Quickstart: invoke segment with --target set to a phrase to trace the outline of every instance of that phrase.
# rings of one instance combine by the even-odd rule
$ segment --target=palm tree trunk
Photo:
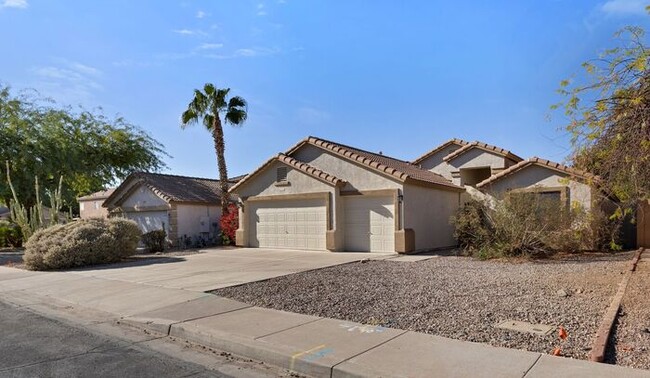
[[[225,156],[225,144],[223,131],[221,121],[217,111],[215,114],[213,128],[213,135],[218,167],[221,192],[221,204],[222,216],[225,216],[228,212],[229,197],[228,188],[229,190],[228,181],[228,177]]]

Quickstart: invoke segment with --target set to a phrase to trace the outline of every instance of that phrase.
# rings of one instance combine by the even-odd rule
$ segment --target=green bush
[[[37,231],[25,244],[26,249],[23,259],[27,267],[32,270],[45,270],[71,268],[97,264],[116,262],[135,254],[141,234],[140,230],[136,223],[130,220],[115,218],[113,219],[85,219],[61,225],[57,225]]]
[[[155,230],[143,234],[141,240],[145,247],[150,252],[160,252],[164,251],[167,243],[166,238],[167,236],[165,230]]]
[[[606,218],[595,208],[591,213],[576,205],[570,206],[529,193],[513,195],[506,199],[489,204],[472,200],[463,205],[452,220],[455,230],[454,236],[465,253],[482,259],[515,256],[543,256],[561,252],[575,252],[597,248],[598,235],[607,229]]]
[[[3,220],[0,220],[0,248],[9,247],[22,247],[22,234],[19,226],[11,222]]]

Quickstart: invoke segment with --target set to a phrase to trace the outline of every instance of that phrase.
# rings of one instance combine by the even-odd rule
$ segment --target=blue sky
[[[163,144],[172,158],[166,159],[170,173],[216,178],[216,161],[210,135],[199,127],[181,131],[178,121],[195,88],[209,81],[249,100],[249,119],[243,128],[226,130],[227,161],[231,175],[247,173],[309,134],[411,160],[451,137],[479,140],[506,148],[524,157],[535,155],[562,162],[570,151],[567,136],[558,130],[564,120],[556,114],[548,121],[549,106],[561,99],[555,94],[559,81],[579,72],[580,64],[613,44],[612,34],[626,24],[646,26],[650,20],[644,11],[644,0],[582,1],[559,0],[517,1],[338,1],[278,0],[80,1],[0,0],[0,80],[16,89],[34,88],[63,104],[81,104],[87,107],[101,106],[108,115],[120,115],[143,128]]]

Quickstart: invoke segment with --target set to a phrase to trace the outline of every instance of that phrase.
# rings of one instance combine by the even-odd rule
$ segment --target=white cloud
[[[103,86],[100,82],[104,75],[102,71],[97,68],[84,64],[63,59],[57,59],[57,64],[32,68],[31,71],[36,79],[35,87],[58,100],[70,103],[84,102],[92,98],[95,92],[103,90]]]
[[[251,48],[243,48],[235,50],[231,53],[219,54],[207,54],[203,56],[214,59],[224,59],[245,58],[249,58],[267,56],[276,55],[282,51],[278,48],[255,47]]]
[[[194,35],[195,33],[196,32],[188,29],[176,29],[172,31],[177,34],[186,35]]]
[[[262,3],[258,3],[257,8],[257,15],[259,16],[263,16],[267,15],[266,8],[265,10],[265,5]]]
[[[200,50],[205,50],[218,49],[223,47],[223,44],[221,43],[203,43],[196,48]]]
[[[27,0],[4,0],[0,6],[0,8],[17,8],[24,9],[28,7],[28,3]]]
[[[648,4],[647,0],[609,0],[602,5],[601,8],[602,11],[608,14],[615,15],[626,15],[635,14],[642,15],[646,14],[645,8]]]
[[[196,14],[196,18],[200,18],[199,19],[203,18],[207,16],[207,13],[203,11],[199,10]]]

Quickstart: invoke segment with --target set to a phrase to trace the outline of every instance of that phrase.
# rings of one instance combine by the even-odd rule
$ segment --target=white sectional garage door
[[[395,229],[394,216],[394,206],[392,197],[344,196],[345,228],[345,251],[395,252],[394,233]]]
[[[292,200],[290,201],[264,201],[253,204],[250,215],[250,245],[255,247],[278,248],[310,250],[326,250],[327,215],[324,200]]]
[[[168,211],[143,211],[141,212],[129,212],[125,214],[127,218],[135,221],[139,226],[142,232],[145,233],[156,230],[160,230],[164,229],[168,233],[169,222]]]

